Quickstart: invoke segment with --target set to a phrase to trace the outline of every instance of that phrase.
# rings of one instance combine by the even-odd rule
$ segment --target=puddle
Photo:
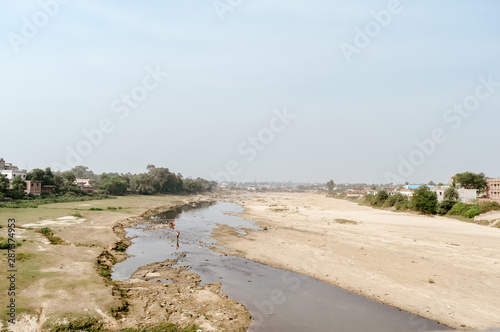
[[[288,331],[330,331],[347,332],[361,331],[400,332],[446,330],[451,330],[437,323],[379,303],[320,281],[291,272],[270,267],[238,257],[226,256],[213,252],[210,248],[215,242],[210,236],[212,229],[218,224],[226,224],[243,232],[247,229],[259,230],[255,223],[233,215],[243,211],[242,206],[225,201],[212,205],[204,204],[194,209],[186,208],[160,214],[153,218],[157,224],[168,224],[175,219],[175,228],[150,229],[145,225],[127,229],[128,236],[136,236],[126,252],[132,256],[124,261],[115,265],[112,278],[116,280],[128,279],[139,267],[152,263],[174,258],[179,259],[177,266],[190,266],[190,271],[199,274],[203,284],[221,282],[224,293],[247,307],[254,320],[249,331]],[[176,236],[176,231],[180,231],[179,242]],[[155,281],[161,278],[149,280]]]

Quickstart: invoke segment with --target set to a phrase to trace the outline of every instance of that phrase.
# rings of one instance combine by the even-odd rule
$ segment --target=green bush
[[[391,207],[396,206],[397,203],[401,202],[403,203],[408,201],[408,198],[404,195],[400,193],[398,193],[394,195],[390,195],[386,200],[383,205],[383,207]]]
[[[98,332],[102,330],[103,323],[93,317],[83,317],[77,318],[72,320],[66,324],[53,326],[50,331],[52,332],[75,331],[81,331]]]
[[[407,198],[405,201],[400,201],[396,202],[395,207],[397,211],[402,211],[406,210],[410,208],[410,202]]]
[[[363,204],[370,205],[371,205],[371,201],[373,200],[374,196],[375,195],[369,194],[368,194],[364,196],[363,200]]]
[[[381,207],[382,207],[384,203],[389,197],[388,193],[386,191],[382,190],[381,190],[372,198],[371,203],[372,206]]]
[[[458,202],[453,205],[453,207],[449,210],[449,214],[452,215],[463,215],[463,214],[469,207],[469,205],[459,202]]]
[[[472,206],[468,209],[465,212],[464,210],[463,216],[467,217],[468,218],[473,218],[478,215],[480,214],[480,207],[476,205],[475,205],[473,206]]]
[[[11,248],[11,244],[13,243],[9,243],[8,239],[6,238],[0,237],[0,249],[7,249]],[[22,244],[20,242],[16,242],[15,245],[16,248]]]
[[[52,233],[50,229],[51,228],[46,227],[42,227],[44,228],[40,228],[42,229],[40,230],[42,234],[47,235],[53,234]]]
[[[448,213],[453,207],[457,202],[456,201],[446,200],[445,200],[438,205],[437,213],[441,215],[444,215]]]
[[[413,196],[412,203],[413,209],[427,214],[433,214],[437,212],[438,203],[437,196],[435,192],[431,192],[427,187],[423,187],[417,190],[416,190]]]

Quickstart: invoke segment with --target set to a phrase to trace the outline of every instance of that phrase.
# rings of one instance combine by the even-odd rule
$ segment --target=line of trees
[[[165,194],[181,194],[186,193],[190,194],[211,191],[217,186],[216,182],[200,178],[193,179],[189,178],[184,179],[181,173],[174,174],[168,168],[156,167],[153,165],[147,165],[147,172],[136,174],[129,173],[125,174],[109,173],[96,174],[87,167],[83,166],[78,166],[67,172],[54,172],[49,168],[43,169],[33,169],[27,175],[27,180],[41,181],[43,186],[53,186],[53,193],[50,195],[61,196],[110,195],[142,194],[140,195]],[[26,182],[20,177],[15,177],[11,182],[4,176],[0,174],[0,199],[20,199],[25,196]],[[83,179],[90,179],[97,190],[93,193],[84,193],[79,185],[75,183],[76,178]]]

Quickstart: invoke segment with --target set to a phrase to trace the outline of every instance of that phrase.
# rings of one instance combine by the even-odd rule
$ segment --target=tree
[[[209,191],[213,190],[213,188],[218,184],[214,181],[209,181],[205,179],[201,178],[198,177],[197,179],[193,179],[189,178],[184,180],[183,183],[184,190],[188,193],[195,193]]]
[[[424,186],[414,192],[412,202],[413,208],[418,211],[428,214],[432,214],[436,213],[438,204],[437,194],[429,190],[429,188]]]
[[[83,193],[79,185],[75,183],[76,177],[74,173],[70,172],[66,172],[62,173],[56,173],[53,178],[53,185],[54,183],[56,193],[64,194],[83,195]]]
[[[328,191],[331,191],[329,192],[333,191],[335,184],[333,180],[331,180],[327,182]]]
[[[70,172],[67,172],[63,173],[63,175],[65,182],[70,183],[72,183],[76,181],[76,177],[74,173]]]
[[[130,186],[131,190],[132,191],[139,194],[146,195],[154,194],[156,192],[155,183],[155,182],[152,176],[148,173],[142,173],[138,175],[131,178],[130,182]]]
[[[186,178],[188,179],[185,179],[183,185],[186,192],[191,193],[195,193],[201,191],[202,188],[200,183],[197,182],[197,181],[190,178]]]
[[[55,183],[55,176],[52,171],[50,167],[47,167],[44,172],[43,183],[43,185],[54,185]]]
[[[34,169],[30,171],[27,175],[26,180],[41,181],[43,185],[54,185],[54,175],[51,170],[48,166],[45,170],[39,169]]]
[[[371,201],[371,205],[380,207],[381,206],[383,205],[385,201],[389,198],[389,194],[384,190],[380,190],[373,198]]]
[[[184,190],[183,183],[183,177],[181,173],[178,173],[176,177],[177,181],[176,182],[176,191],[178,192],[182,192]]]
[[[427,184],[430,185],[435,186],[436,184],[432,181],[431,181]]]
[[[100,187],[100,189],[105,191],[112,195],[115,195],[120,196],[125,195],[129,186],[129,184],[127,180],[122,177],[118,176],[115,176],[107,178],[105,180],[101,182]]]
[[[10,186],[10,182],[6,176],[2,174],[0,174],[0,194],[4,193],[8,190]]]
[[[457,173],[453,178],[454,183],[462,184],[460,185],[466,189],[476,189],[480,191],[484,190],[486,188],[487,184],[486,178],[484,173],[477,174],[472,172],[465,172],[461,173]]]
[[[75,174],[76,178],[82,179],[86,179],[97,180],[97,176],[93,171],[89,170],[89,168],[85,166],[75,166],[74,168],[70,170],[71,172]]]
[[[22,177],[18,176],[15,176],[11,183],[11,187],[13,192],[15,196],[19,198],[23,196],[24,196],[27,185],[25,181]]]
[[[455,201],[459,200],[459,196],[460,198],[458,191],[453,186],[449,186],[445,191],[443,196],[445,201]]]
[[[45,173],[42,169],[40,169],[36,168],[38,169],[34,169],[29,172],[26,177],[26,180],[41,181],[43,182]]]

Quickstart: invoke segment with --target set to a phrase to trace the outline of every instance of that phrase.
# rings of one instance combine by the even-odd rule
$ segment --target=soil
[[[186,204],[217,199],[217,196],[133,196],[112,200],[43,205],[36,209],[7,209],[0,211],[1,224],[3,232],[8,218],[16,217],[17,223],[17,240],[22,242],[16,253],[26,258],[17,262],[18,280],[16,298],[17,311],[16,324],[8,327],[10,331],[36,331],[49,330],[55,326],[73,322],[90,321],[110,331],[126,328],[143,328],[154,327],[163,322],[173,323],[181,327],[197,325],[204,331],[245,331],[250,324],[250,316],[243,306],[221,293],[219,283],[200,286],[198,276],[178,268],[171,268],[175,260],[148,265],[136,271],[131,280],[114,282],[108,277],[114,263],[127,258],[123,251],[129,242],[123,229],[138,222],[143,222],[145,217]],[[52,244],[40,231],[42,227],[49,227],[54,237],[59,238],[58,244]],[[157,275],[173,283],[147,281]],[[0,297],[1,303],[7,303],[9,299],[4,292]],[[75,212],[79,213],[79,217],[70,217]],[[8,285],[2,279],[2,289]],[[90,211],[90,208],[103,209],[98,211]],[[8,261],[3,252],[2,261]],[[4,327],[6,318],[4,313],[4,321],[0,322]],[[121,207],[109,209],[109,205]]]
[[[230,227],[225,226],[214,231],[215,238],[232,254],[242,256],[257,262],[307,275],[372,299],[461,330],[481,329],[500,326],[500,316],[498,312],[500,295],[500,229],[465,222],[443,217],[433,217],[375,209],[344,200],[329,198],[323,194],[303,193],[271,193],[257,195],[236,201],[247,209],[240,216],[256,222],[267,231],[248,231],[247,235],[238,234]]]

